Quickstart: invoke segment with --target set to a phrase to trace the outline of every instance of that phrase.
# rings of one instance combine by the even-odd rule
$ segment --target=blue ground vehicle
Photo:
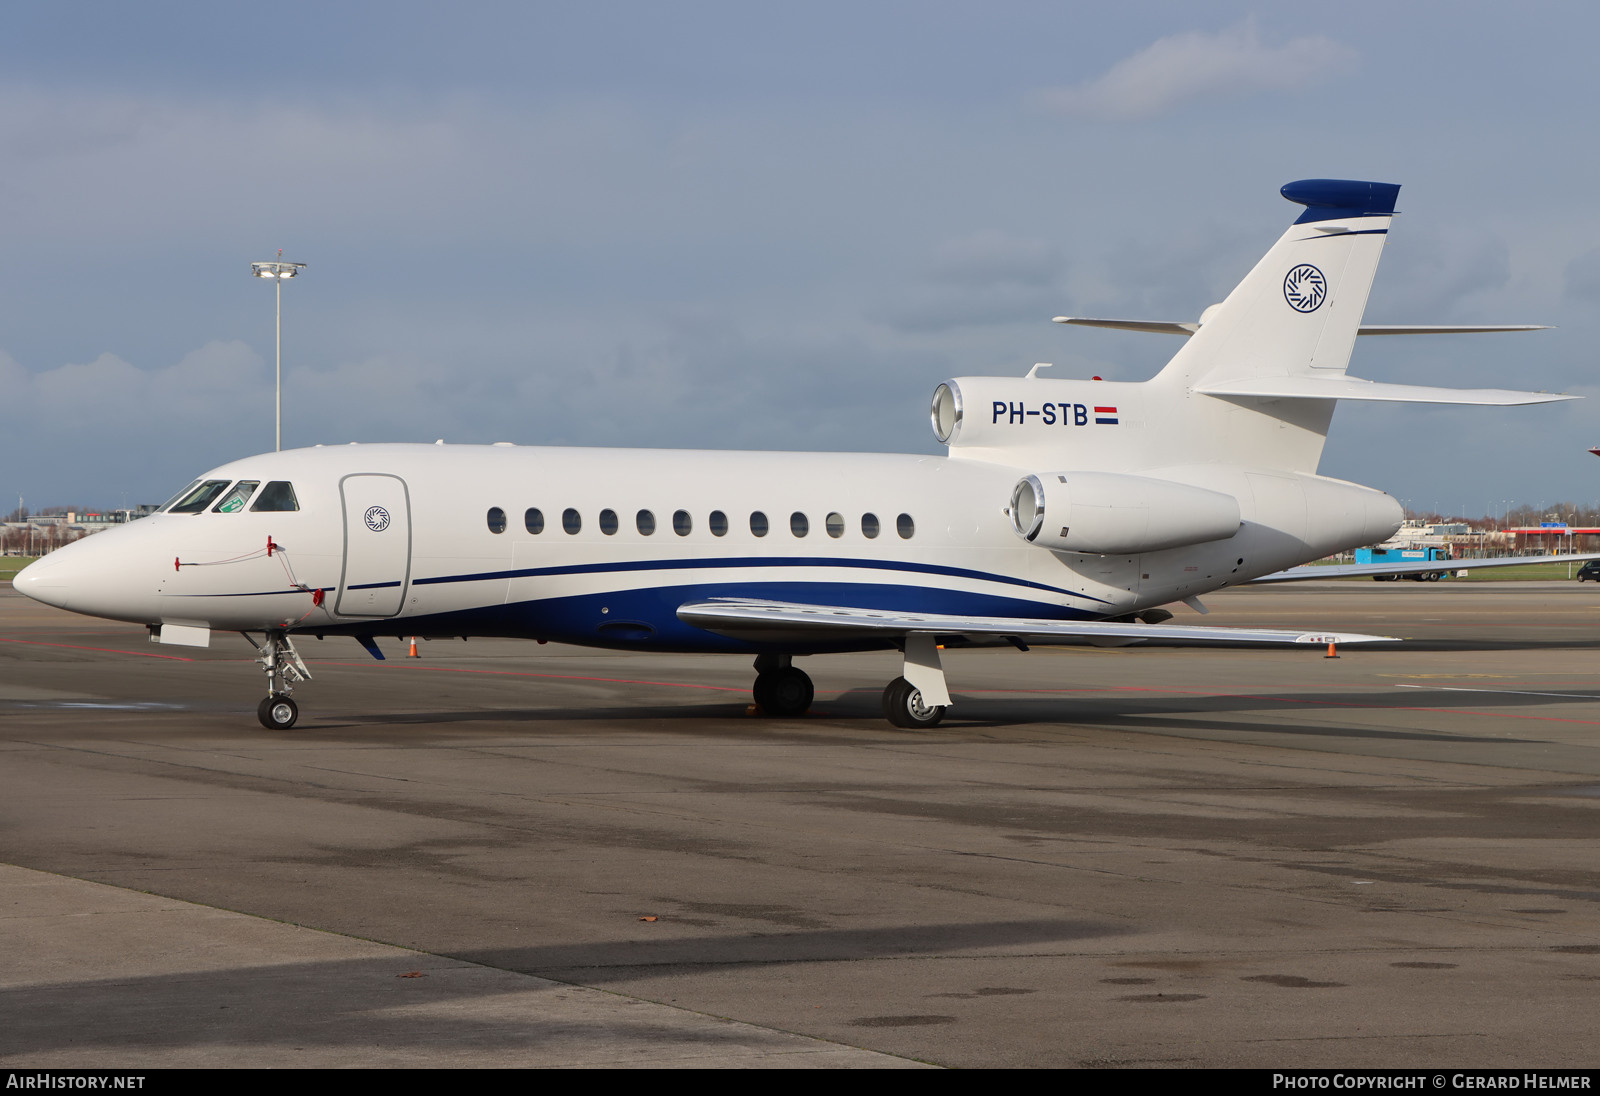
[[[1426,561],[1438,560],[1447,561],[1452,558],[1449,548],[1435,546],[1416,548],[1362,548],[1355,551],[1356,564]],[[1449,575],[1449,568],[1438,571],[1420,572],[1403,576],[1397,575],[1373,575],[1375,581],[1392,581],[1403,577],[1418,581],[1436,581]]]

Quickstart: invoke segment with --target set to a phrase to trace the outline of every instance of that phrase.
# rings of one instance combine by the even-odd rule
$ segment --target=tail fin
[[[1284,185],[1283,196],[1307,208],[1223,302],[1208,308],[1197,331],[1149,383],[1150,389],[1184,401],[1190,411],[1173,431],[1172,442],[1195,457],[1208,462],[1249,464],[1311,474],[1317,470],[1336,398],[1274,398],[1270,395],[1204,394],[1226,380],[1235,389],[1266,380],[1343,379],[1392,217],[1399,185],[1337,180],[1305,180]]]
[[[1239,380],[1265,377],[1342,375],[1347,367],[1398,195],[1398,184],[1333,180],[1304,180],[1284,185],[1281,195],[1307,209],[1224,301],[1208,310],[1200,327],[1155,379],[1159,382],[1188,387],[1224,377]]]

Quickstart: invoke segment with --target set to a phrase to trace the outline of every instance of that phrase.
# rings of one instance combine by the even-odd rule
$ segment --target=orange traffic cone
[[[1327,653],[1325,654],[1325,658],[1338,658],[1334,642],[1330,641],[1328,644]]]
[[[408,657],[413,658],[420,658],[417,647],[417,639],[414,635],[411,639]]]

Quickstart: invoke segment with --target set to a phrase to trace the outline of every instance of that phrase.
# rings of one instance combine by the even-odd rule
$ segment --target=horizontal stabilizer
[[[747,599],[728,598],[686,603],[676,613],[683,622],[728,637],[756,642],[778,642],[798,640],[900,639],[910,634],[931,634],[941,637],[1009,637],[1040,645],[1086,643],[1109,640],[1126,642],[1157,641],[1191,641],[1240,644],[1307,644],[1316,645],[1395,641],[1393,637],[1346,633],[1315,633],[1203,626],[1014,618],[965,617]]]
[[[1550,325],[1363,325],[1358,328],[1357,335],[1444,334],[1488,333],[1530,331],[1550,329]],[[1200,322],[1128,320],[1124,319],[1074,317],[1060,316],[1052,318],[1055,323],[1119,330],[1184,335],[1193,335],[1201,326]]]
[[[1053,318],[1053,322],[1057,323],[1110,329],[1182,335],[1186,336],[1194,334],[1201,325],[1197,322],[1151,321],[1057,316]]]
[[[1364,325],[1357,330],[1359,335],[1433,334],[1484,333],[1531,331],[1553,329],[1549,325]]]
[[[1553,563],[1569,563],[1600,559],[1600,553],[1504,557],[1488,559],[1459,559],[1360,564],[1310,565],[1292,568],[1250,580],[1248,584],[1257,584],[1390,575],[1403,575]]]
[[[1373,382],[1343,375],[1329,376],[1295,376],[1259,377],[1202,382],[1193,389],[1196,393],[1224,397],[1237,396],[1267,398],[1341,400],[1493,406],[1525,405],[1578,399],[1583,397],[1563,394],[1492,389],[1458,389]]]

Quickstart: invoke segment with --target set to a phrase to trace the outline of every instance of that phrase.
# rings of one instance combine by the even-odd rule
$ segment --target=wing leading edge
[[[721,598],[685,603],[676,613],[683,622],[727,637],[755,642],[835,641],[852,638],[900,639],[912,635],[976,638],[998,637],[1041,645],[1110,642],[1114,644],[1167,640],[1246,644],[1323,645],[1395,641],[1399,638],[1351,633],[1302,632],[1189,625],[1123,623],[1108,621],[1070,622],[1044,619],[972,617],[896,612],[847,607],[733,598]]]

